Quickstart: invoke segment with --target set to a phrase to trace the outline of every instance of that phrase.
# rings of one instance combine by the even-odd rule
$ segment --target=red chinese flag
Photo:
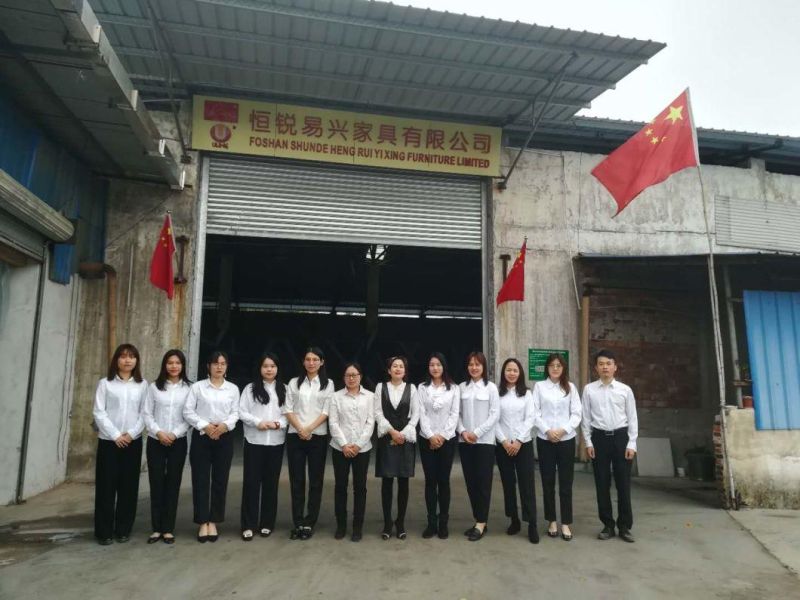
[[[150,280],[153,285],[165,291],[169,299],[172,299],[174,294],[174,283],[173,256],[176,250],[173,234],[171,219],[170,215],[167,214],[160,232],[159,239],[152,256],[150,271]]]
[[[524,301],[524,277],[526,248],[527,242],[525,241],[522,246],[519,253],[500,290],[497,296],[496,303],[497,306],[506,301]]]
[[[688,88],[655,118],[593,169],[591,173],[603,184],[614,198],[618,206],[617,215],[646,188],[663,181],[676,172],[699,164],[696,136],[689,100]]]

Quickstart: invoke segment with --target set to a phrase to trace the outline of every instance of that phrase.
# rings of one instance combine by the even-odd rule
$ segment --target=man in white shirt
[[[599,519],[605,524],[598,536],[602,541],[615,537],[615,524],[620,538],[630,543],[635,541],[630,531],[633,523],[630,490],[630,477],[632,461],[636,453],[636,442],[638,435],[638,421],[634,396],[630,387],[614,379],[617,368],[615,355],[610,350],[602,350],[596,355],[595,367],[600,379],[585,386],[582,396],[583,418],[581,427],[589,456],[592,460],[596,489]],[[618,498],[618,519],[614,522],[610,491],[612,471]]]

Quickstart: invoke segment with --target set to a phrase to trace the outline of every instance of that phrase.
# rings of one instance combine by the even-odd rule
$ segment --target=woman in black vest
[[[407,359],[403,356],[395,356],[387,360],[388,381],[377,385],[375,392],[375,419],[377,426],[378,443],[376,457],[376,477],[382,477],[382,504],[384,519],[382,539],[386,540],[390,539],[393,525],[398,539],[406,539],[406,532],[404,523],[409,493],[409,478],[414,476],[416,435],[416,427],[419,417],[415,385],[406,382],[408,367]],[[393,482],[396,477],[398,481],[398,490],[397,499],[398,509],[396,521],[392,521]]]

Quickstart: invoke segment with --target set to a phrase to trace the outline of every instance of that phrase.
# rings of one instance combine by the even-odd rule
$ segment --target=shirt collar
[[[469,383],[470,386],[483,387],[487,386],[486,385],[486,384],[482,378],[476,381],[470,378]]]
[[[344,388],[344,395],[351,396],[349,397],[357,398],[361,396],[365,391],[363,387],[364,386],[360,386],[358,391],[356,395],[354,396],[350,394],[349,390],[346,389],[348,388]]]
[[[206,387],[214,389],[223,389],[228,381],[224,378],[223,377],[223,382],[219,388],[213,385],[210,378],[206,378],[205,382],[206,386]]]
[[[114,378],[114,380],[123,383],[131,383],[131,382],[135,383],[135,380],[133,376],[129,377],[129,379],[125,380],[120,377],[117,373]]]
[[[608,382],[607,387],[611,388],[615,387],[616,380],[617,379],[613,378],[612,379],[609,383]],[[603,380],[598,379],[598,383],[600,387],[607,386],[601,381]]]
[[[273,382],[268,382],[262,379],[262,383],[265,390],[274,390],[275,388],[275,380],[271,381]]]

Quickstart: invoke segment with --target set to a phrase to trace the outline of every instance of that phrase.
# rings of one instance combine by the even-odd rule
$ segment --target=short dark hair
[[[595,358],[595,365],[600,358],[607,358],[616,362],[616,357],[612,351],[607,349],[601,349],[596,353]]]
[[[477,351],[472,351],[467,357],[466,363],[467,371],[467,379],[468,383],[471,379],[471,376],[469,375],[468,368],[469,363],[474,359],[482,366],[482,374],[481,378],[485,384],[488,382],[488,376],[487,361],[486,357],[483,352]]]
[[[388,358],[386,362],[386,370],[388,374],[387,381],[391,381],[391,368],[394,362],[398,360],[402,362],[404,366],[405,370],[403,381],[408,381],[408,361],[406,357],[402,355],[396,355]]]
[[[210,364],[218,362],[219,358],[224,358],[226,363],[230,363],[228,355],[225,351],[219,350],[215,350],[209,354],[206,363],[207,373],[210,377]]]
[[[123,343],[117,347],[110,361],[107,373],[107,380],[112,381],[118,374],[118,361],[122,354],[127,354],[132,356],[137,360],[131,375],[136,383],[142,382],[140,353],[134,345],[129,343]]]

